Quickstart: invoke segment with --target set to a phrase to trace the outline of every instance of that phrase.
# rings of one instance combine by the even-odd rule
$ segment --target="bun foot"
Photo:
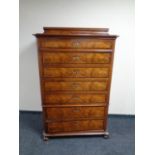
[[[109,137],[109,132],[105,132],[103,136],[105,140],[106,139],[109,139],[110,135]]]
[[[48,141],[48,138],[46,134],[44,132],[43,135],[43,139],[44,141]]]
[[[46,136],[44,136],[43,139],[44,141],[48,141],[48,137]]]

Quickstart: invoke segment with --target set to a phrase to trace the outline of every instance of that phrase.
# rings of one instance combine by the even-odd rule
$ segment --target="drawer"
[[[89,39],[85,38],[81,39],[75,38],[76,39],[70,38],[57,38],[59,39],[53,38],[45,38],[47,39],[42,39],[40,42],[40,47],[43,48],[53,48],[58,49],[56,48],[64,49],[68,49],[66,48],[71,49],[69,48],[75,49],[79,48],[84,49],[113,49],[114,44],[114,40],[98,38],[97,39],[91,38],[87,38]]]
[[[52,53],[48,52],[43,52],[42,57],[43,55],[43,63],[46,64],[63,64],[61,63],[72,64],[70,63],[77,64],[75,63],[83,64],[87,63],[94,64],[98,63],[103,64],[111,63],[111,55],[112,57],[111,53],[67,53],[63,52],[59,53],[61,52],[56,53],[50,52]]]
[[[47,120],[53,120],[51,121],[58,120],[74,120],[84,118],[84,119],[87,118],[98,118],[103,119],[104,117],[105,111],[105,107],[66,107],[52,108],[50,107],[45,109],[46,117]]]
[[[109,75],[110,69],[109,67],[101,68],[45,68],[47,67],[43,68],[43,73],[44,77],[51,77],[55,78],[64,77],[62,78],[69,77],[67,78],[74,77],[88,78],[91,77],[89,78],[101,77],[99,78],[104,77],[108,77]]]
[[[96,81],[94,82],[81,82],[77,81],[79,82],[74,81],[76,82],[68,81],[65,82],[61,81],[60,82],[46,81],[44,83],[44,90],[47,91],[104,91],[108,89],[108,81],[107,79],[101,82]]]
[[[76,121],[62,122],[58,123],[60,122],[48,123],[47,126],[48,132],[51,133],[67,132],[85,131],[98,130],[104,130],[104,120],[86,120],[82,121]]]
[[[73,94],[72,92],[72,94],[66,93],[55,93],[47,94],[47,92],[44,96],[44,100],[45,104],[52,105],[63,104],[61,105],[70,104],[84,104],[101,103],[106,103],[107,99],[107,95],[103,93],[97,94],[92,94],[80,93],[82,94],[77,93]]]

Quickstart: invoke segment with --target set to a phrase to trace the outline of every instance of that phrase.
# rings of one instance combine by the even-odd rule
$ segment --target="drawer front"
[[[46,115],[46,119],[54,121],[57,120],[74,120],[82,118],[98,118],[103,119],[104,117],[105,111],[105,107],[67,107],[63,108],[59,107],[60,108],[46,108],[45,111]]]
[[[83,104],[100,103],[106,103],[107,99],[106,94],[83,94],[85,93],[81,94],[72,94],[54,93],[56,94],[52,93],[54,94],[45,94],[44,96],[44,100],[45,104],[52,105],[63,104],[61,105],[70,104]]]
[[[108,77],[109,75],[109,71],[111,70],[107,67],[103,68],[43,68],[43,73],[45,77],[52,77],[54,78],[65,77],[63,78],[68,77],[80,77],[82,78],[89,77],[93,78],[98,77]]]
[[[59,82],[45,81],[44,84],[44,90],[47,91],[103,91],[107,90],[108,86],[108,80],[104,80],[103,82],[61,82],[63,81]]]
[[[67,38],[63,39],[47,38],[48,39],[43,39],[40,43],[40,47],[45,48],[55,48],[55,49],[59,48],[64,49],[71,48],[75,49],[79,48],[84,49],[112,49],[114,45],[114,41],[113,40],[99,39],[89,38],[91,39],[75,39],[69,38],[69,39]]]
[[[64,63],[69,64],[73,63],[74,64],[78,63],[83,64],[87,63],[94,64],[98,63],[99,65],[99,63],[104,64],[110,63],[111,61],[111,54],[109,53],[65,53],[61,52],[57,53],[49,52],[43,52],[43,63],[46,64],[60,64]]]
[[[64,122],[58,123],[60,122],[49,123],[47,124],[48,132],[51,133],[67,132],[85,131],[98,130],[104,130],[104,120],[86,120],[82,121],[78,121]]]

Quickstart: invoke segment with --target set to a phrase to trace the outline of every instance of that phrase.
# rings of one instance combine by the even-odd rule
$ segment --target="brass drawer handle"
[[[80,112],[80,109],[79,108],[75,108],[74,107],[73,112]]]
[[[71,87],[76,88],[80,85],[77,83],[73,83],[72,82]]]
[[[78,96],[73,96],[72,99],[75,100],[79,100],[81,98]]]
[[[77,41],[73,42],[72,44],[74,48],[78,48],[80,45],[81,44]]]
[[[73,69],[72,74],[76,75],[79,74],[80,71],[78,70],[74,70]]]
[[[73,56],[72,59],[76,61],[79,60],[80,60],[80,56]]]

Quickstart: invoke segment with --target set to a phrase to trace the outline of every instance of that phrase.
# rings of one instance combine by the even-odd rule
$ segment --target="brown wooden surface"
[[[103,120],[85,120],[83,121],[77,121],[63,122],[59,123],[61,122],[48,123],[48,132],[51,133],[66,132],[84,131],[99,130],[103,130],[104,126],[103,125]]]
[[[79,48],[84,49],[112,49],[114,45],[113,40],[97,39],[92,39],[94,38],[88,39],[80,39],[62,38],[61,40],[58,38],[43,38],[42,40],[41,38],[40,47],[43,48],[55,48],[53,49],[60,48],[64,49],[66,48],[70,48],[75,49]]]
[[[54,93],[46,93],[44,96],[44,103],[47,104],[56,105],[54,104],[59,104],[63,105],[68,104],[73,104],[74,102],[75,106],[77,104],[85,104],[90,103],[88,104],[97,103],[105,103],[106,101],[106,99],[107,95],[105,94],[101,94],[95,93],[97,94],[81,93],[56,93],[52,92]]]
[[[71,78],[78,77],[85,78],[89,77],[93,78],[98,77],[98,78],[109,77],[109,68],[56,68],[52,67],[54,68],[45,68],[43,69],[43,73],[44,77],[50,77],[54,78],[59,77],[57,78],[61,77],[64,78],[68,77],[70,78],[73,77]]]
[[[95,64],[110,63],[111,59],[111,54],[109,53],[86,53],[88,54],[82,53],[76,53],[78,52],[72,53],[74,52],[70,53],[62,52],[61,53],[59,52],[55,53],[51,52],[43,52],[43,63],[46,64],[52,64],[57,63],[57,64],[61,63],[72,64],[70,63],[76,64],[78,63],[83,64],[88,63],[93,64],[91,63]]]
[[[109,103],[112,72],[112,68],[116,35],[108,35],[108,29],[90,28],[60,28],[44,27],[44,33],[34,35],[37,37],[40,75],[41,89],[43,112],[45,136],[80,135],[105,134],[107,126],[107,119]]]
[[[104,83],[108,81],[109,83],[109,78],[89,78],[91,77],[87,78],[76,78],[78,77],[74,78],[47,78],[49,77],[45,78],[47,77],[42,77],[42,81],[47,82],[104,82]]]
[[[82,34],[89,34],[87,35],[94,34],[92,35],[97,34],[108,34],[106,33],[110,30],[107,28],[77,28],[73,27],[75,28],[71,27],[68,29],[71,31],[66,30],[66,28],[60,27],[44,27],[43,30],[44,28],[44,33],[46,34],[61,35],[71,35],[75,34],[73,35]]]
[[[107,90],[108,86],[108,79],[107,81],[97,82],[99,81],[91,82],[71,82],[73,81],[65,82],[67,81],[61,82],[60,81],[58,82],[48,81],[44,82],[44,90],[47,91],[103,91]]]
[[[46,119],[49,120],[55,121],[64,120],[77,120],[81,118],[87,119],[88,118],[100,118],[100,119],[104,118],[105,107],[69,107],[55,108],[51,107],[53,108],[47,108],[45,109],[46,115]]]
[[[68,49],[70,48],[64,48],[66,49],[62,48],[61,49],[59,48],[52,48],[52,51],[51,48],[46,48],[38,47],[41,52],[44,52],[55,53],[55,52],[59,54],[60,53],[65,53],[63,52],[68,53],[95,53],[93,52],[98,53],[112,53],[113,51],[113,49],[83,49],[79,48],[71,49],[72,48]],[[38,45],[40,45],[39,42],[41,42],[39,37],[38,40]]]
[[[37,37],[43,37],[60,36],[73,36],[71,37],[76,36],[85,37],[89,36],[93,37],[97,37],[110,38],[115,39],[119,36],[115,35],[109,35],[108,31],[110,30],[107,28],[79,28],[67,27],[69,28],[63,27],[44,27],[43,30],[44,28],[44,33],[41,33],[33,34]]]

